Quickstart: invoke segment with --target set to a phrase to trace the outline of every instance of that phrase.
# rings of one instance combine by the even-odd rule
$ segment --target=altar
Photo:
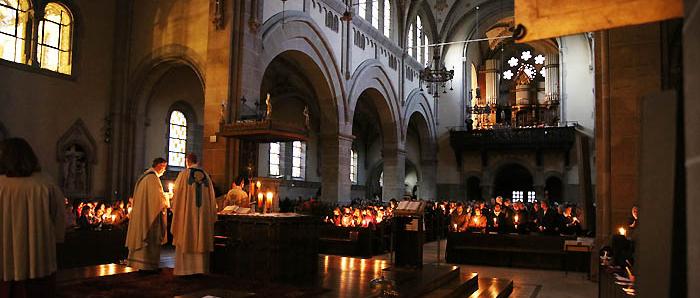
[[[211,263],[213,272],[234,276],[243,279],[259,281],[308,281],[315,277],[318,270],[318,237],[319,224],[317,219],[312,217],[293,213],[267,213],[265,214],[235,214],[227,215],[219,214],[215,227],[215,245]]]

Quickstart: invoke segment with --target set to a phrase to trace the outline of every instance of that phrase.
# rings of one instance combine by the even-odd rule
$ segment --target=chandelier
[[[425,82],[428,93],[432,94],[434,98],[439,98],[439,93],[446,93],[446,85],[447,81],[450,81],[450,86],[449,90],[453,90],[452,85],[452,80],[454,76],[454,69],[448,71],[446,68],[440,61],[440,55],[436,54],[433,58],[433,63],[429,65],[424,69],[421,70],[419,75],[420,81],[420,90],[423,91],[423,85]]]

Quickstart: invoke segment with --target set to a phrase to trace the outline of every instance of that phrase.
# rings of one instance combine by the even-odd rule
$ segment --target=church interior
[[[700,83],[700,2],[696,0],[595,0],[589,1],[451,0],[0,0],[0,297],[589,297],[691,297],[700,290],[700,187],[700,151]]]

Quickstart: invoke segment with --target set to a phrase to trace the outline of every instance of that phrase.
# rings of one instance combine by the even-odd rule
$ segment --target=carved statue
[[[64,153],[63,178],[63,188],[65,193],[70,194],[86,194],[88,191],[87,187],[88,185],[88,181],[86,154],[79,145],[73,144]]]
[[[305,108],[303,112],[305,124],[305,128],[308,130],[310,130],[310,116],[308,106],[305,106]]]
[[[226,116],[225,118],[226,112],[226,101],[222,102],[220,112],[220,117],[219,122],[221,123],[225,123],[226,121]]]
[[[267,108],[266,113],[266,119],[271,120],[272,114],[272,107],[270,98],[270,94],[268,93],[267,92],[266,104]]]

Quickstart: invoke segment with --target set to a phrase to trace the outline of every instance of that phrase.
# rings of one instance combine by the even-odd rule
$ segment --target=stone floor
[[[562,271],[540,270],[468,265],[459,265],[462,273],[477,272],[480,278],[497,278],[513,280],[514,286],[512,297],[597,297],[597,284],[587,280],[585,273],[570,272],[566,274]],[[354,286],[352,284],[365,279],[379,276],[382,268],[390,266],[391,261],[389,253],[365,260],[353,258],[337,257],[331,257],[334,261],[331,267],[338,267],[341,273],[331,274],[325,277],[338,275],[338,280],[345,280],[339,284],[345,285],[345,292],[355,292],[346,288]],[[64,270],[58,274],[58,279],[82,278],[92,276],[102,276],[130,272],[130,268],[120,265],[109,264],[87,268],[79,268],[68,270]],[[424,245],[424,263],[434,263],[438,262],[437,253],[437,242],[431,242]],[[161,256],[161,267],[174,267],[174,248],[163,248]],[[367,277],[342,272],[346,271],[344,267],[364,267],[366,261],[368,270],[360,270],[368,275]],[[444,264],[445,241],[441,241],[440,260]],[[321,254],[320,261],[328,263],[329,258]],[[327,271],[329,264],[324,264]],[[356,285],[354,287],[361,288]]]
[[[467,265],[459,265],[462,273],[477,272],[480,278],[494,278],[509,279],[513,280],[514,286],[514,290],[511,297],[589,297],[597,297],[597,283],[589,281],[586,273],[545,270],[500,267]],[[437,262],[437,242],[425,243],[424,250],[424,263],[433,263]],[[445,240],[439,242],[441,247],[440,254],[440,262],[445,263],[444,257],[446,242]],[[391,255],[387,254],[375,258],[389,260]]]

